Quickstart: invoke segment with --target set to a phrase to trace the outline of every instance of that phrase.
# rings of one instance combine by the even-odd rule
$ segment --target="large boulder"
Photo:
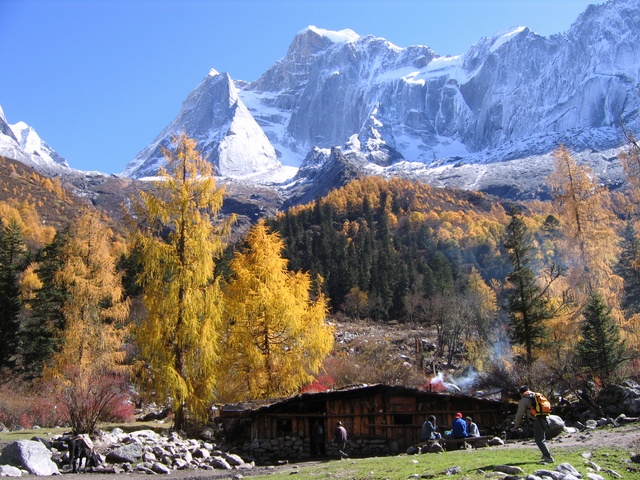
[[[56,475],[60,474],[58,467],[52,460],[52,453],[41,443],[37,441],[27,440],[19,440],[8,445],[3,449],[0,458],[0,464],[5,464],[23,468],[33,475]]]
[[[614,407],[620,412],[624,413],[631,416],[640,416],[640,385],[632,380],[626,380],[618,385],[610,385],[601,391],[596,402],[604,408]]]
[[[107,453],[106,458],[107,461],[113,463],[135,463],[140,460],[141,460],[143,452],[143,446],[139,443],[135,442],[135,443],[126,444],[118,447]]]
[[[549,426],[549,430],[546,433],[547,438],[550,439],[556,437],[562,433],[565,429],[565,425],[564,420],[560,417],[556,415],[550,415],[546,418]]]

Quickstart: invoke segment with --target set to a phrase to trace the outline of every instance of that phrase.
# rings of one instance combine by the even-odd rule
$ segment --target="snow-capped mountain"
[[[258,124],[238,95],[238,91],[227,74],[211,70],[205,79],[191,93],[185,101],[176,119],[122,171],[125,176],[141,177],[155,174],[164,160],[163,149],[170,147],[172,137],[182,132],[197,140],[200,152],[215,165],[217,175],[232,177],[245,177],[281,169],[275,150]]]
[[[508,165],[529,167],[537,161],[542,166],[549,160],[548,153],[562,142],[577,152],[594,152],[618,147],[622,142],[620,124],[637,131],[640,126],[639,110],[640,60],[640,0],[611,0],[603,5],[589,6],[566,33],[544,38],[525,27],[514,27],[478,41],[464,55],[442,57],[425,46],[398,47],[384,39],[373,36],[360,36],[350,30],[335,32],[309,27],[296,34],[285,57],[272,66],[255,82],[232,81],[227,74],[210,73],[188,97],[175,120],[127,166],[123,174],[135,178],[155,173],[162,163],[159,146],[168,144],[171,135],[183,131],[198,140],[199,146],[221,175],[238,178],[257,173],[262,175],[277,170],[281,164],[301,167],[297,181],[298,187],[312,167],[305,158],[322,168],[336,146],[364,172],[418,176],[447,186],[449,177],[460,178],[450,169],[467,167],[464,188],[481,185],[483,177]]]
[[[52,173],[70,172],[71,170],[66,160],[55,151],[45,142],[40,138],[33,128],[23,122],[19,122],[15,124],[8,124],[2,108],[0,106],[0,155],[20,161],[40,171],[51,174]]]

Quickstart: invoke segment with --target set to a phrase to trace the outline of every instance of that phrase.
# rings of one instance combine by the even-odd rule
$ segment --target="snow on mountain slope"
[[[487,178],[500,179],[500,168],[530,165],[518,159],[533,159],[543,170],[550,152],[561,142],[577,152],[607,150],[621,145],[620,123],[636,131],[640,128],[638,87],[640,83],[640,0],[614,0],[585,9],[567,33],[544,38],[524,26],[511,28],[481,39],[461,56],[441,57],[426,46],[397,47],[383,38],[359,35],[348,29],[336,33],[311,26],[297,33],[285,55],[254,82],[232,81],[227,74],[209,75],[189,96],[175,120],[123,172],[126,176],[139,177],[155,173],[160,164],[159,145],[167,145],[169,136],[179,129],[196,138],[221,175],[244,177],[253,175],[255,182],[282,165],[304,167],[308,158],[328,160],[332,155],[310,154],[340,146],[348,158],[356,158],[363,171],[410,175],[440,182],[449,174],[441,173],[463,165],[485,164],[481,167],[467,168],[461,188],[483,185],[491,191]],[[295,184],[302,182],[301,175],[310,168],[302,168]],[[598,159],[585,154],[584,159],[598,163]]]
[[[54,173],[69,172],[71,170],[66,160],[56,152],[45,142],[39,137],[35,130],[22,121],[12,125],[8,124],[2,108],[0,106],[0,155],[9,158],[19,161],[33,167],[42,172],[49,173]]]
[[[32,127],[23,122],[19,122],[10,126],[16,137],[22,150],[29,155],[41,165],[58,165],[64,167],[69,168],[67,161],[50,147],[47,143],[42,140]]]
[[[216,174],[233,178],[238,178],[255,175],[278,174],[281,168],[274,149],[267,137],[243,103],[228,74],[212,70],[205,79],[191,93],[185,101],[176,119],[158,135],[154,142],[144,149],[123,171],[123,175],[137,178],[154,175],[166,161],[162,151],[170,146],[172,137],[183,132],[195,139],[203,156],[215,166]]]

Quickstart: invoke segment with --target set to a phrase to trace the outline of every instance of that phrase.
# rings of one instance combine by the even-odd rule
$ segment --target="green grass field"
[[[498,465],[509,465],[519,467],[525,472],[519,476],[523,478],[539,469],[553,469],[555,465],[566,462],[575,467],[585,478],[589,470],[582,455],[586,450],[554,449],[553,454],[557,463],[550,465],[539,465],[540,453],[536,447],[514,448],[507,446],[500,446],[471,450],[448,452],[437,454],[401,455],[393,457],[381,457],[357,459],[330,460],[325,462],[310,462],[290,465],[285,468],[279,468],[271,474],[258,476],[250,478],[275,480],[289,478],[294,474],[303,479],[398,480],[412,478],[425,478],[484,479]],[[614,470],[625,479],[640,479],[640,465],[631,463],[629,452],[608,448],[591,452],[590,460],[604,469]],[[616,478],[611,473],[599,472],[606,479]],[[454,467],[459,467],[453,475],[447,472]]]

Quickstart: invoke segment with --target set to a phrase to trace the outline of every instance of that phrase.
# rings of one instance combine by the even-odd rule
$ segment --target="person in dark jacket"
[[[343,425],[342,422],[338,421],[334,433],[334,440],[338,446],[339,452],[342,456],[346,456],[345,452],[347,444],[348,439],[348,435],[346,430]]]
[[[421,434],[421,442],[425,442],[429,440],[436,440],[441,439],[441,435],[437,432],[436,417],[432,414],[424,423],[422,427]]]

